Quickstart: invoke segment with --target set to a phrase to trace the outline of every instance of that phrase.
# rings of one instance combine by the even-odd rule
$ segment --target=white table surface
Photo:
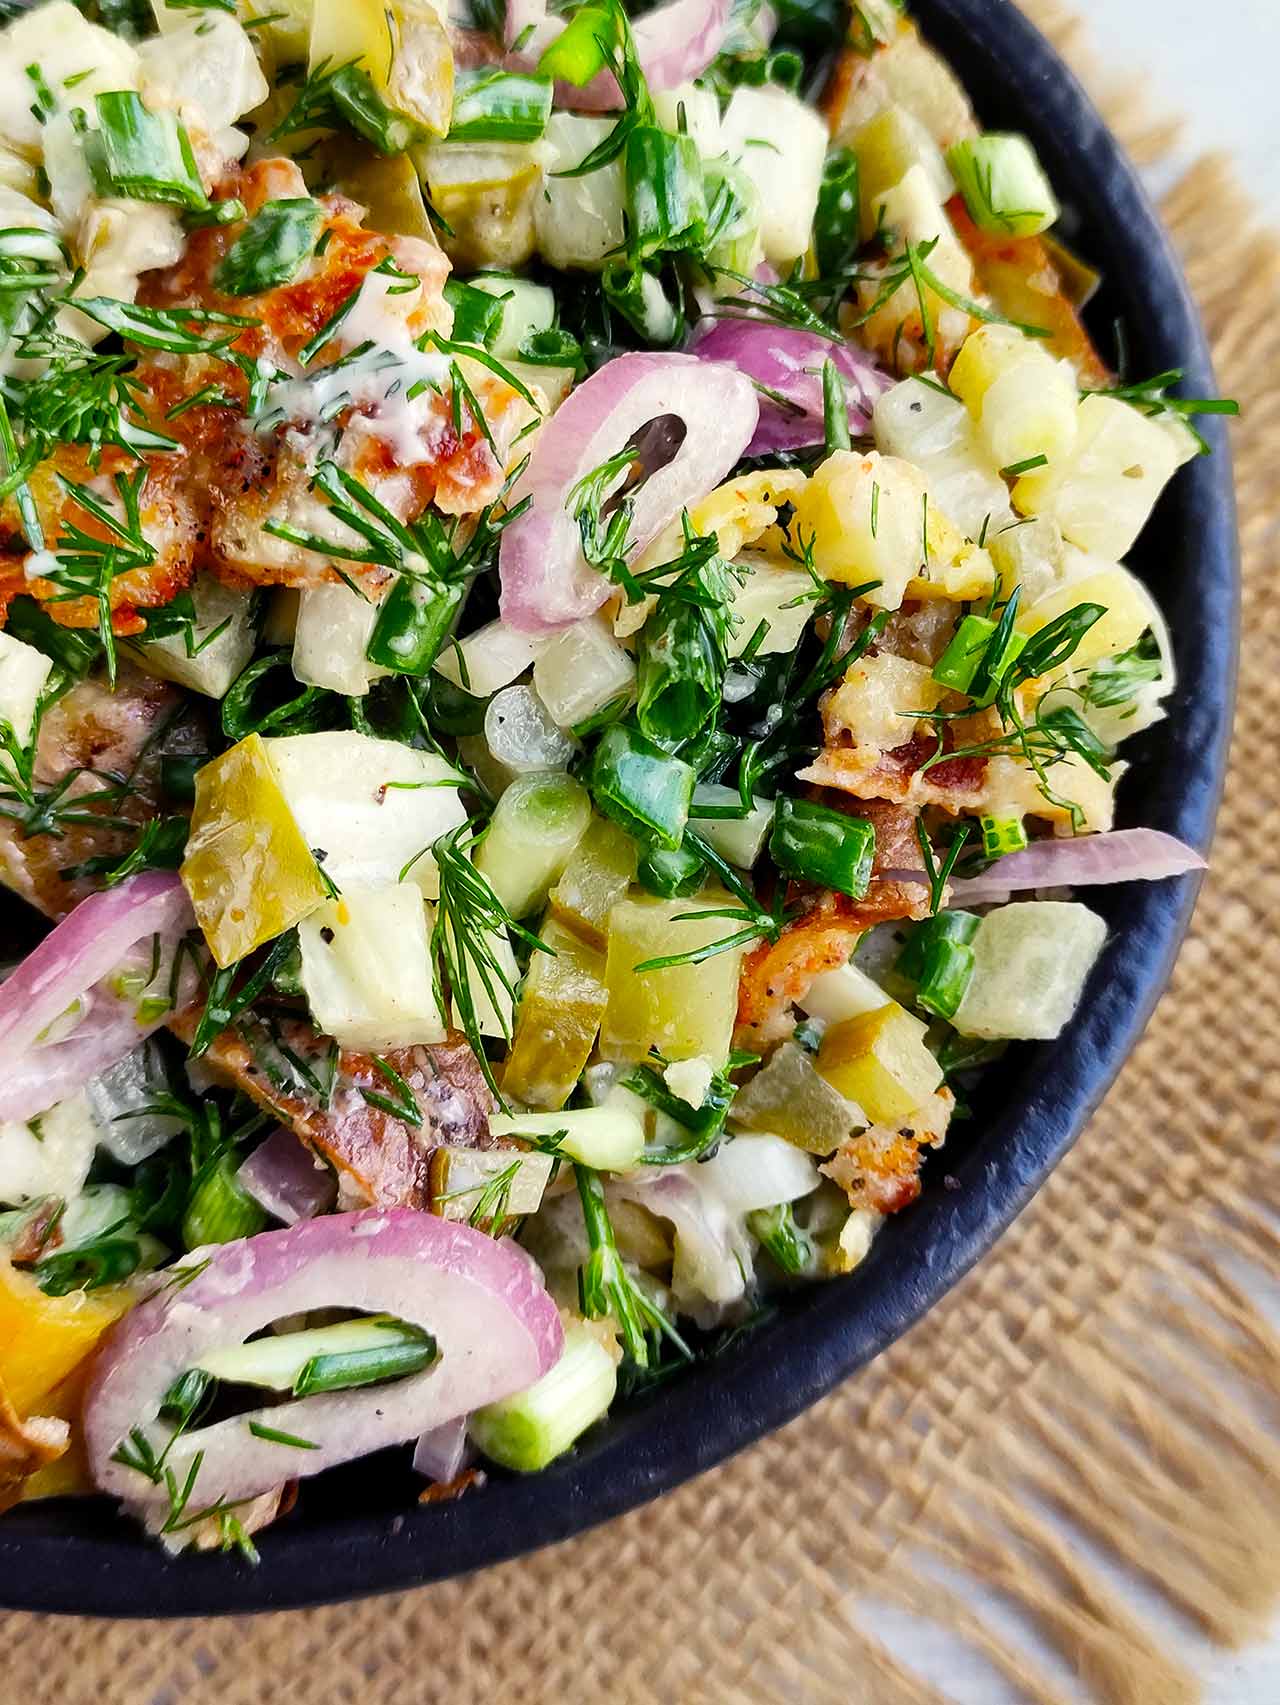
[[[1254,196],[1280,227],[1280,0],[1071,0],[1075,10],[1087,18],[1104,66],[1121,76],[1132,71],[1145,74],[1158,110],[1186,115],[1190,121],[1181,156],[1187,160],[1210,149],[1233,153]],[[1280,1705],[1280,1618],[1271,1639],[1242,1653],[1221,1653],[1200,1640],[1151,1593],[1116,1572],[1116,1587],[1151,1621],[1203,1679],[1206,1705]],[[1013,1698],[1005,1684],[927,1627],[896,1615],[886,1607],[876,1630],[891,1648],[911,1651],[915,1662],[954,1705],[1004,1705]],[[988,1604],[982,1607],[1017,1638],[1026,1638],[1027,1631]],[[1083,1698],[1072,1678],[1049,1666],[1067,1697]],[[1091,1560],[1109,1574],[1104,1559],[1094,1554]]]

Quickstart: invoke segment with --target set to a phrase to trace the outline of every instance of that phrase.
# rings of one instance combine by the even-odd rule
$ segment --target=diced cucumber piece
[[[1008,904],[985,916],[971,945],[975,958],[974,974],[952,1022],[962,1035],[991,1039],[1052,1039],[1059,1034],[1075,1010],[1089,975],[1107,936],[1105,921],[1078,902],[1031,901]]]

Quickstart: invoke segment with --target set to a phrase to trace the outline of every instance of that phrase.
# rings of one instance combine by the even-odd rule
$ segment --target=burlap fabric
[[[115,1624],[0,1617],[0,1699],[80,1705],[420,1705],[518,1699],[526,1705],[825,1700],[890,1705],[947,1700],[912,1667],[924,1633],[961,1641],[991,1669],[993,1694],[1053,1705],[1082,1697],[1117,1705],[1176,1705],[1200,1696],[1188,1659],[1194,1634],[1228,1645],[1258,1634],[1280,1595],[1280,1340],[1253,1302],[1259,1285],[1280,1276],[1274,1237],[1280,1024],[1280,768],[1273,757],[1280,718],[1280,484],[1272,466],[1280,440],[1280,247],[1250,232],[1249,212],[1220,166],[1202,164],[1165,205],[1214,341],[1222,386],[1246,408],[1236,443],[1245,563],[1244,658],[1235,760],[1210,879],[1170,992],[1116,1088],[1069,1159],[992,1255],[903,1342],[803,1418],[700,1481],[580,1539],[480,1576],[384,1601],[226,1623]],[[1133,122],[1131,91],[1113,114],[1134,151],[1151,159],[1169,135]],[[1028,11],[1074,46],[1050,0],[1028,0]],[[1183,1631],[1175,1641],[1157,1629],[1170,1611]]]

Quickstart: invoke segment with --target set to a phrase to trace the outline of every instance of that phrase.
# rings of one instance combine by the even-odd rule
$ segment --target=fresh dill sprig
[[[60,490],[105,532],[106,538],[90,533],[76,521],[64,518],[55,551],[55,564],[44,576],[61,589],[45,601],[64,602],[86,597],[96,602],[99,631],[110,684],[114,687],[117,663],[111,596],[113,582],[120,574],[153,565],[157,553],[143,532],[140,505],[149,470],[143,465],[133,475],[115,474],[113,481],[122,515],[88,486],[57,475]]]
[[[477,988],[497,1021],[508,1044],[511,1038],[510,1010],[515,1000],[519,978],[503,961],[498,944],[513,934],[531,949],[554,956],[554,950],[514,919],[469,856],[480,836],[478,821],[473,818],[444,833],[429,848],[437,869],[439,889],[431,941],[436,998],[444,1012],[446,982],[455,1016],[501,1108],[507,1106],[486,1055]]]
[[[692,1352],[672,1321],[627,1269],[618,1249],[599,1174],[576,1162],[574,1170],[590,1251],[587,1261],[579,1268],[579,1300],[583,1315],[590,1320],[611,1316],[616,1323],[628,1358],[639,1367],[646,1368],[663,1340],[673,1346],[683,1360],[692,1360]]]

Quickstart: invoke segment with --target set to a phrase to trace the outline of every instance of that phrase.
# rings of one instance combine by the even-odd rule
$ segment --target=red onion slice
[[[467,1417],[461,1416],[423,1434],[417,1442],[413,1459],[414,1470],[437,1483],[447,1483],[455,1479],[475,1456],[467,1435]]]
[[[656,92],[676,87],[699,77],[719,52],[727,32],[732,0],[672,0],[632,22],[633,40],[649,89]],[[505,35],[509,51],[504,62],[512,69],[535,71],[541,56],[566,26],[563,19],[548,16],[545,0],[510,0]],[[556,84],[556,106],[580,111],[605,112],[616,110],[624,104],[614,74],[606,70],[582,87],[560,81]]]
[[[333,1173],[322,1164],[318,1164],[292,1131],[281,1127],[265,1140],[239,1168],[237,1178],[242,1187],[274,1218],[289,1226],[327,1212],[336,1200],[336,1183]]]
[[[854,437],[869,432],[875,402],[894,381],[877,367],[869,355],[845,343],[835,343],[806,331],[782,327],[762,318],[720,319],[698,329],[691,349],[699,358],[727,363],[789,401],[791,409],[762,396],[757,430],[746,454],[759,455],[807,447],[824,442],[823,368],[826,360],[833,359],[846,381],[849,428]]]
[[[138,997],[113,987],[123,973],[148,974],[158,940],[160,968],[149,986],[162,987],[179,938],[195,923],[186,894],[177,874],[153,871],[132,876],[116,888],[88,896],[45,937],[0,987],[0,1046],[6,1065],[0,1084],[0,1119],[23,1120],[45,1110],[124,1057],[165,1020],[168,1009],[140,1018]],[[55,1040],[40,1038],[79,998],[87,996],[85,1010],[70,1033]]]
[[[1046,888],[1079,888],[1133,881],[1155,881],[1208,868],[1205,859],[1193,849],[1163,832],[1140,828],[1072,838],[1039,840],[1021,852],[1006,855],[979,877],[955,880],[950,884],[951,904],[956,907],[1001,901],[1018,892]],[[923,884],[921,871],[901,869],[881,871],[882,878],[899,882]]]
[[[388,1384],[296,1399],[194,1429],[173,1442],[166,1460],[180,1486],[201,1456],[188,1507],[192,1517],[221,1498],[233,1502],[413,1438],[529,1386],[556,1363],[564,1346],[562,1322],[534,1264],[502,1243],[468,1226],[410,1209],[369,1210],[320,1218],[188,1255],[185,1266],[208,1263],[183,1285],[173,1275],[111,1331],[96,1360],[84,1403],[84,1436],[92,1478],[101,1489],[147,1511],[167,1505],[167,1491],[112,1457],[135,1428],[163,1450],[171,1431],[157,1416],[170,1385],[214,1349],[237,1344],[283,1317],[334,1307],[389,1314],[430,1331],[440,1351],[431,1368]],[[250,1423],[309,1441],[315,1449],[283,1445],[250,1432]]]
[[[632,554],[640,552],[685,505],[702,498],[724,480],[749,443],[759,418],[756,394],[748,378],[730,367],[680,354],[639,353],[622,356],[607,364],[575,390],[540,430],[528,468],[512,498],[532,496],[531,508],[503,531],[499,557],[502,620],[522,632],[557,630],[594,612],[612,592],[611,583],[585,563],[569,498],[579,481],[620,449],[642,428],[662,416],[677,416],[686,428],[684,439],[669,463],[649,476],[633,497]]]

